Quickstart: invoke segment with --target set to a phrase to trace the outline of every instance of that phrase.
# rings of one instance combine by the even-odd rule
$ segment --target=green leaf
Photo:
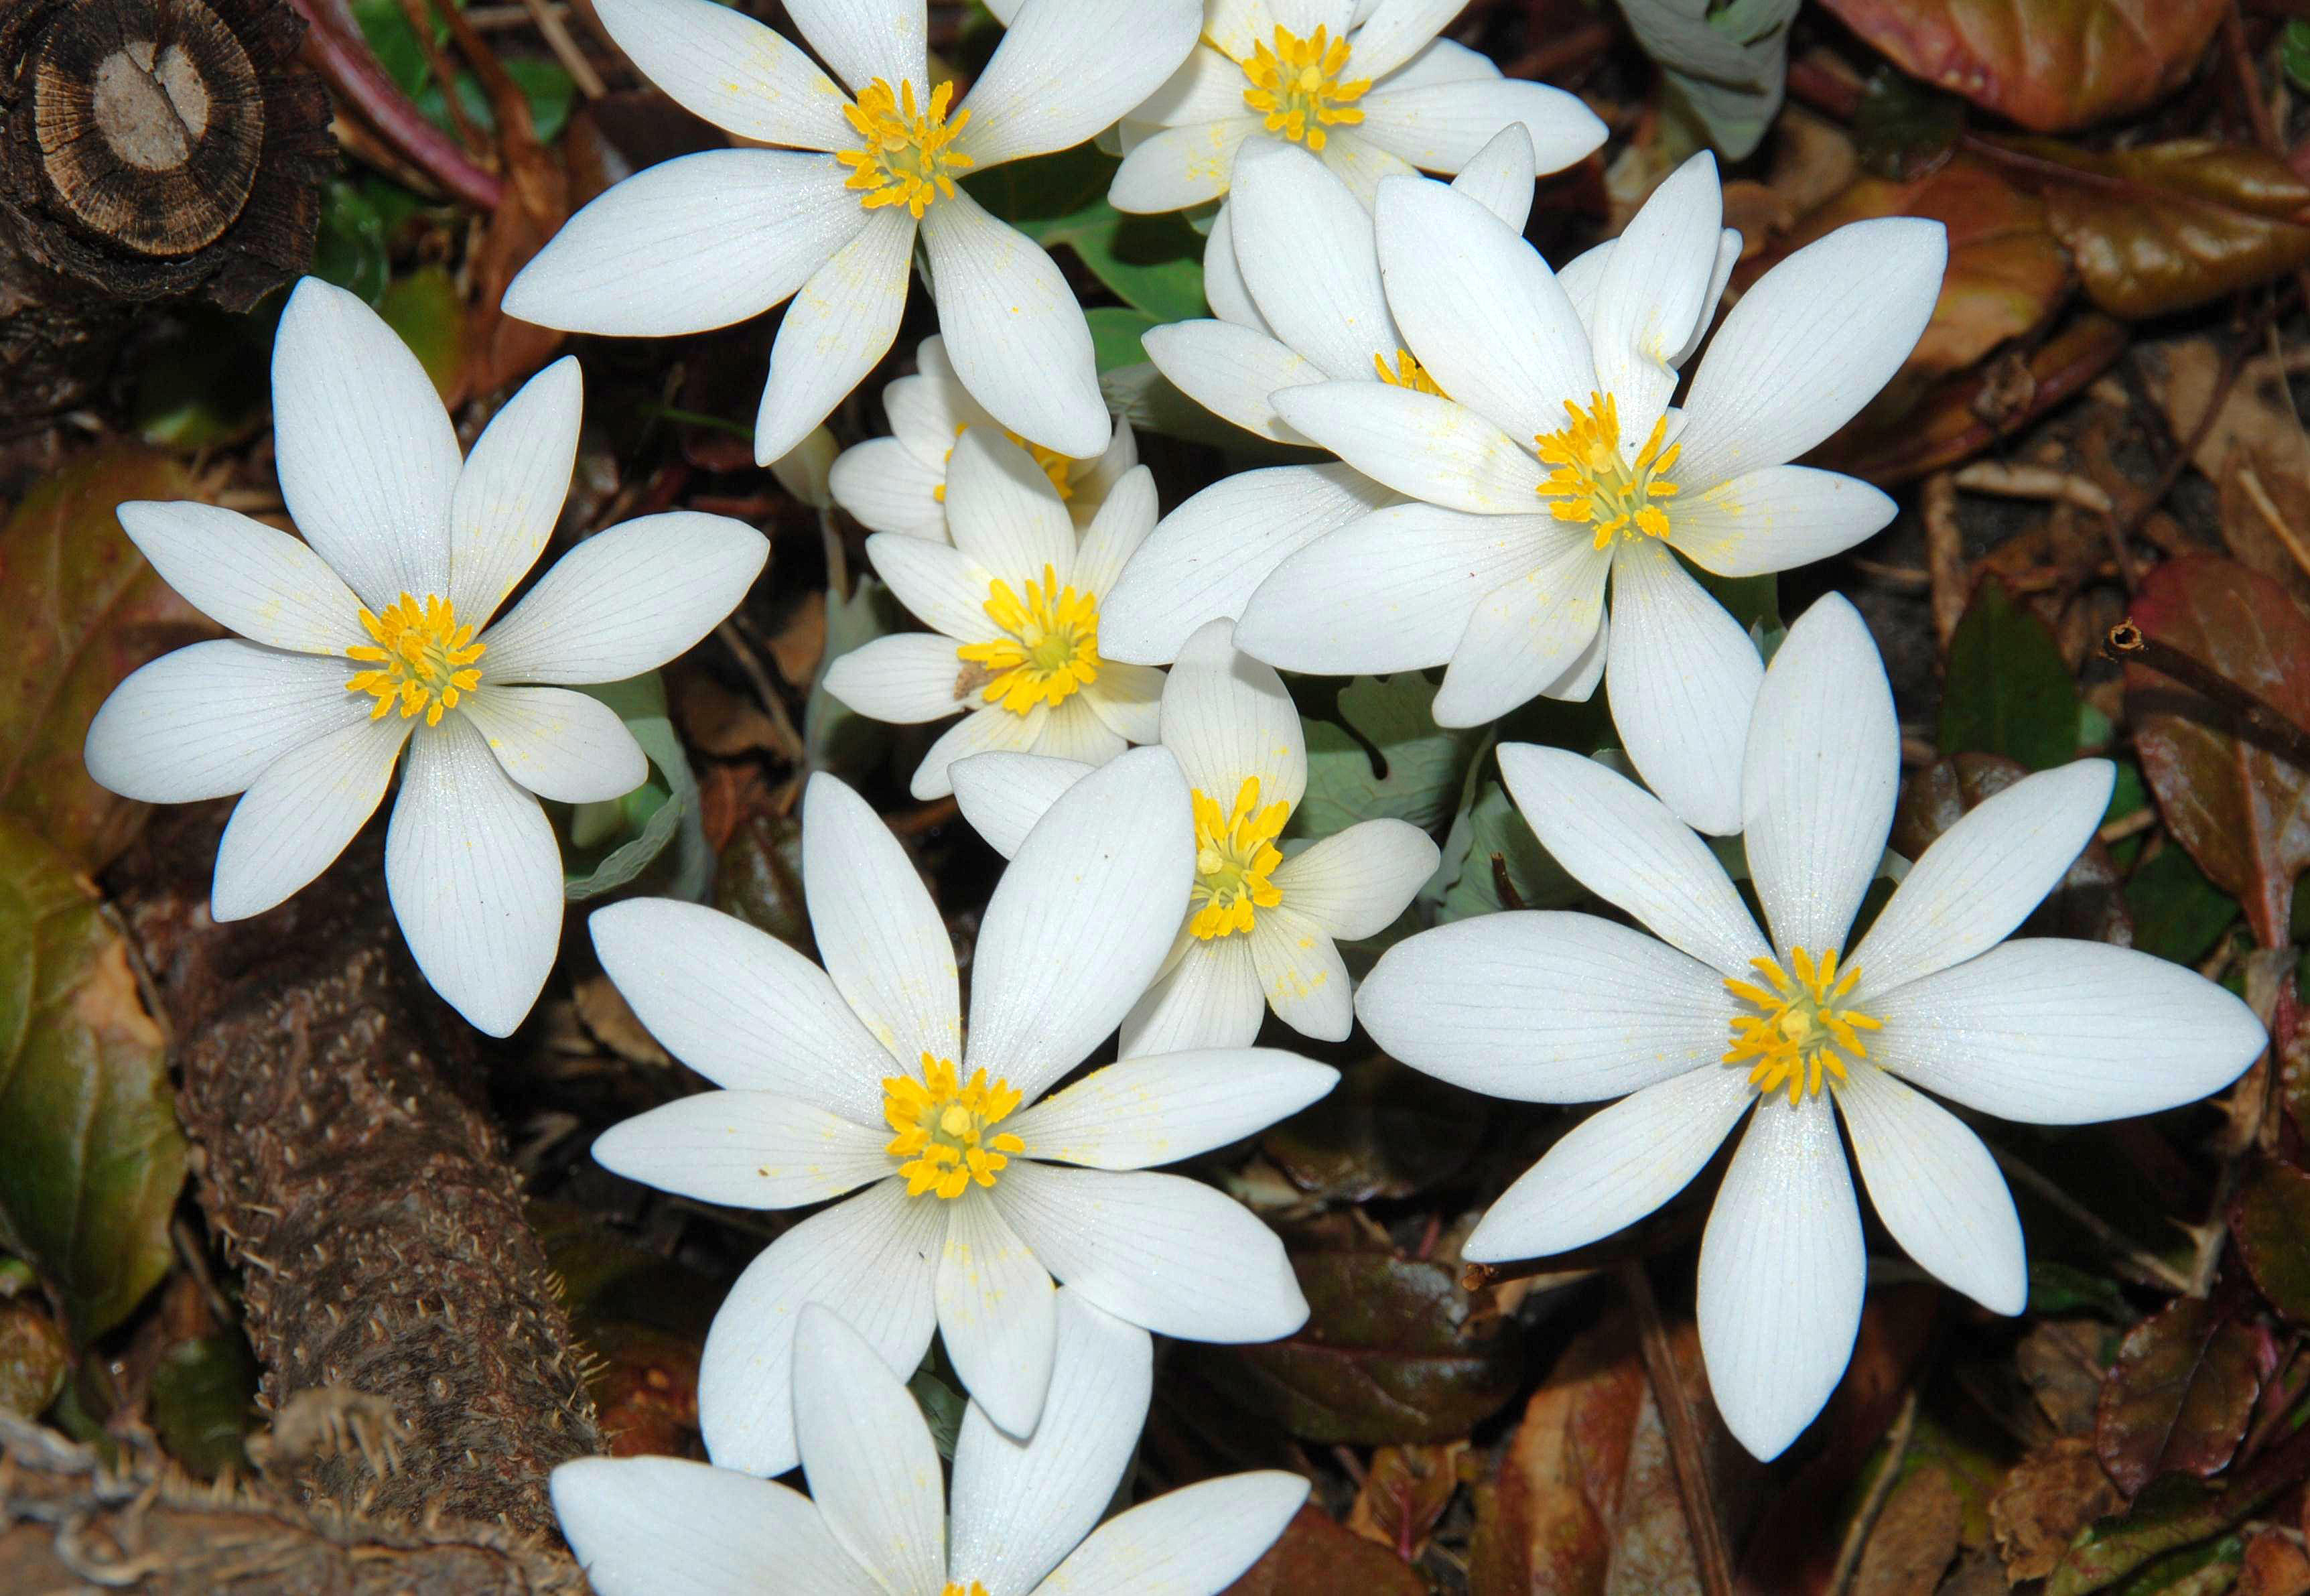
[[[2238,1198],[2230,1215],[2231,1231],[2257,1287],[2278,1311],[2296,1325],[2310,1325],[2310,1175],[2288,1164],[2265,1165]]]
[[[1085,316],[1093,339],[1096,369],[1102,372],[1148,362],[1141,339],[1147,331],[1162,324],[1158,318],[1141,310],[1103,306],[1089,310]]]
[[[377,301],[378,314],[417,357],[438,392],[447,399],[457,379],[463,365],[465,321],[465,306],[446,267],[432,264],[390,282]]]
[[[1620,0],[1639,45],[1662,67],[1670,97],[1687,108],[1725,156],[1738,160],[1754,151],[1781,104],[1786,67],[1788,26],[1800,0],[1737,0],[1707,16],[1708,0]]]
[[[173,1461],[199,1479],[214,1479],[230,1468],[245,1467],[244,1436],[249,1426],[259,1372],[243,1336],[229,1331],[179,1342],[165,1352],[152,1375],[151,1395],[152,1427]]]
[[[628,885],[656,863],[662,891],[693,902],[703,898],[711,881],[713,861],[701,828],[697,784],[669,717],[662,681],[655,672],[622,681],[580,688],[614,710],[650,759],[651,775],[642,786],[617,800],[577,807],[571,818],[569,852],[590,853],[608,846],[586,869],[565,868],[565,898],[579,902]],[[673,854],[658,863],[673,844]]]
[[[1445,922],[1516,906],[1541,909],[1563,908],[1581,897],[1581,888],[1545,850],[1500,783],[1486,780],[1476,802],[1455,817],[1444,846],[1442,862],[1428,889],[1434,890],[1438,880],[1447,882],[1437,896],[1437,920]],[[1514,906],[1503,899],[1498,887],[1503,871],[1516,901]]]
[[[1127,305],[1145,312],[1159,324],[1205,316],[1201,261],[1203,240],[1177,213],[1149,216],[1118,213],[1104,197],[1119,162],[1087,144],[1061,153],[1006,164],[964,185],[988,209],[1050,248],[1070,248],[1101,282]]]
[[[390,279],[386,226],[378,210],[360,186],[342,179],[330,183],[324,201],[311,268],[312,273],[358,296],[373,306],[380,300]]]
[[[909,1380],[907,1386],[917,1403],[941,1458],[952,1461],[968,1401],[937,1374],[928,1360]]]
[[[1943,753],[1993,753],[2015,759],[2033,770],[2043,770],[2075,759],[2080,743],[2079,690],[2051,631],[2024,605],[2017,604],[1997,577],[1984,577],[1950,640],[1939,729],[1939,746]]]
[[[2280,58],[2283,70],[2297,89],[2310,90],[2310,22],[2297,18],[2288,21],[2280,36]]]
[[[83,1345],[120,1322],[167,1271],[171,1257],[167,1227],[185,1171],[186,1146],[174,1113],[161,1031],[143,1009],[124,939],[87,881],[48,843],[13,819],[0,815],[0,1245],[32,1262],[63,1306],[74,1339]]]
[[[1309,776],[1306,794],[1291,821],[1294,834],[1323,837],[1365,820],[1393,816],[1431,831],[1455,811],[1468,768],[1490,735],[1485,728],[1439,728],[1429,712],[1437,688],[1417,672],[1382,678],[1359,677],[1338,691],[1337,705],[1343,725],[1318,719],[1305,723]]]
[[[2134,924],[2133,947],[2184,965],[2196,966],[2242,913],[2238,903],[2214,886],[2184,848],[2168,846],[2137,868],[2126,884],[2125,897]]]

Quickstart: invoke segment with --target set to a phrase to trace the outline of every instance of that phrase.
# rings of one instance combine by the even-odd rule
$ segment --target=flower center
[[[960,1582],[950,1582],[944,1585],[940,1596],[987,1596],[985,1587],[980,1582],[974,1580],[967,1583]]]
[[[1808,1093],[1819,1094],[1826,1080],[1845,1080],[1846,1058],[1863,1059],[1868,1054],[1858,1032],[1881,1029],[1881,1020],[1859,1011],[1839,1006],[1858,984],[1858,966],[1838,967],[1838,951],[1828,949],[1817,963],[1803,947],[1792,948],[1787,964],[1762,956],[1751,961],[1767,985],[1728,978],[1724,984],[1734,997],[1758,1012],[1731,1019],[1732,1045],[1723,1061],[1729,1064],[1751,1064],[1749,1081],[1766,1096],[1785,1088],[1793,1107]]]
[[[955,194],[952,174],[975,165],[972,158],[951,147],[972,114],[967,108],[948,120],[953,82],[942,82],[932,93],[927,108],[918,111],[911,80],[902,80],[896,94],[885,79],[876,78],[843,113],[861,138],[861,149],[835,152],[838,160],[852,169],[844,186],[863,192],[860,204],[867,210],[904,204],[917,221],[936,197]]]
[[[1394,368],[1392,371],[1385,352],[1375,352],[1374,362],[1378,380],[1390,386],[1407,388],[1439,397],[1445,397],[1442,390],[1409,350],[1399,348],[1396,352]]]
[[[974,1183],[991,1190],[1012,1155],[1024,1151],[1024,1142],[1013,1133],[986,1134],[986,1131],[1018,1107],[1022,1096],[999,1078],[989,1086],[984,1070],[975,1071],[966,1084],[959,1081],[956,1065],[926,1051],[921,1054],[922,1080],[902,1075],[883,1079],[885,1122],[897,1133],[885,1150],[901,1161],[899,1173],[908,1180],[909,1197],[934,1191],[942,1201],[958,1198]]]
[[[1069,473],[1076,461],[1072,457],[1027,439],[1003,428],[1003,435],[1012,442],[1027,450],[1044,473],[1063,502],[1071,501],[1075,490]],[[942,505],[946,498],[946,483],[942,479],[934,489],[933,498]],[[965,422],[955,428],[958,439],[970,423]],[[950,464],[953,451],[951,446],[944,458]]]
[[[1264,129],[1318,152],[1324,148],[1329,126],[1361,124],[1365,113],[1352,104],[1370,88],[1370,80],[1339,81],[1351,52],[1347,39],[1328,39],[1326,28],[1320,26],[1304,40],[1278,25],[1272,49],[1265,42],[1255,45],[1252,58],[1238,63],[1251,85],[1243,95],[1247,108],[1264,114]]]
[[[346,682],[346,690],[369,693],[377,699],[370,718],[381,720],[397,701],[404,719],[423,713],[429,726],[438,725],[444,711],[456,707],[461,695],[475,690],[482,677],[475,665],[486,646],[473,641],[473,627],[458,625],[451,601],[430,594],[421,603],[405,592],[379,615],[363,607],[359,616],[374,646],[349,646],[346,655],[373,668],[355,672]]]
[[[1617,535],[1665,537],[1671,528],[1665,511],[1651,500],[1673,498],[1680,490],[1665,474],[1675,464],[1681,445],[1663,447],[1667,417],[1662,416],[1633,463],[1626,462],[1620,447],[1620,428],[1614,397],[1592,394],[1590,410],[1565,401],[1570,421],[1562,430],[1536,437],[1540,460],[1556,468],[1538,491],[1551,499],[1550,509],[1556,519],[1594,525],[1595,549],[1604,550]]]
[[[1192,888],[1189,928],[1195,937],[1206,941],[1254,929],[1256,908],[1273,908],[1281,903],[1281,893],[1270,878],[1283,858],[1272,843],[1290,816],[1290,804],[1281,800],[1261,809],[1259,778],[1248,776],[1239,787],[1231,813],[1222,811],[1215,802],[1199,790],[1192,794],[1197,848],[1195,880]]]
[[[1059,585],[1054,568],[1046,564],[1042,583],[1028,582],[1023,601],[1002,578],[994,578],[984,611],[1007,635],[994,641],[959,646],[958,656],[986,673],[983,698],[1022,716],[1039,703],[1055,707],[1074,692],[1097,680],[1100,662],[1097,648],[1098,614],[1094,594]]]

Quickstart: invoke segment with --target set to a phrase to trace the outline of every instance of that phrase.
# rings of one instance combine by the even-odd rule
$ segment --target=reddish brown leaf
[[[2127,707],[2138,754],[2168,828],[2214,884],[2238,899],[2263,946],[2284,947],[2294,881],[2310,863],[2310,775],[2276,754],[2233,734],[2226,714],[2171,679],[2137,664],[2127,667]],[[2195,556],[2165,562],[2150,573],[2132,603],[2131,618],[2153,639],[2180,649],[2272,704],[2299,724],[2310,725],[2310,620],[2273,579],[2226,559]]]
[[[2095,1443],[2097,1456],[2114,1481],[2131,1496],[2161,1474],[2178,1471],[2206,1478],[2220,1470],[2233,1457],[2265,1380],[2276,1366],[2276,1344],[2268,1331],[2230,1316],[2201,1299],[2184,1297],[2141,1323],[2127,1335],[2105,1383],[2097,1415]]]
[[[2279,1312],[2297,1325],[2310,1325],[2310,1175],[2293,1166],[2273,1163],[2264,1167],[2234,1202],[2230,1217],[2232,1234],[2258,1288]]]
[[[2186,80],[2220,19],[2228,0],[1823,0],[1827,9],[1910,73],[2039,132],[2065,132],[2147,106]]]
[[[1353,1532],[1391,1549],[1405,1563],[1415,1561],[1456,1493],[1471,1449],[1465,1440],[1445,1444],[1381,1447],[1375,1452],[1346,1523]]]
[[[2265,1529],[2247,1543],[2237,1583],[2233,1588],[2233,1596],[2310,1596],[2310,1557],[2281,1531]]]
[[[1273,1547],[1220,1596],[1314,1596],[1316,1592],[1378,1596],[1428,1596],[1428,1582],[1391,1553],[1342,1527],[1313,1505],[1303,1506]]]

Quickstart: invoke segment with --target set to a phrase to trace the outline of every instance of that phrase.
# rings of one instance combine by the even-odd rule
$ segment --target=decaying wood
[[[319,880],[270,914],[221,926],[209,920],[205,903],[221,817],[212,806],[163,815],[115,872],[113,885],[174,1030],[181,1116],[196,1146],[197,1195],[244,1276],[247,1331],[265,1369],[262,1400],[277,1415],[311,1388],[331,1386],[383,1400],[398,1428],[390,1449],[353,1444],[291,1466],[294,1488],[371,1516],[441,1516],[499,1524],[525,1536],[552,1533],[545,1479],[556,1462],[603,1450],[565,1314],[499,1135],[481,1105],[473,1036],[421,981],[395,929],[386,898],[378,826]]]

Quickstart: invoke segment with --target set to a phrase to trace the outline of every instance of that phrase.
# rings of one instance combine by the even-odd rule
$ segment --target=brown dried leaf
[[[2095,1450],[2108,1475],[2129,1495],[2138,1493],[2161,1473],[2181,1472],[2208,1477],[2220,1470],[2233,1457],[2278,1355],[2274,1340],[2265,1328],[2230,1316],[2202,1299],[2184,1297],[2133,1327],[2103,1386],[2095,1430]]]
[[[1852,1596],[1934,1596],[1941,1577],[1958,1552],[1963,1520],[1963,1502],[1945,1470],[1931,1464],[1913,1469],[1891,1491],[1871,1530],[1851,1589]]]
[[[1317,1592],[1378,1596],[1428,1596],[1428,1582],[1396,1557],[1346,1530],[1312,1505],[1302,1507],[1273,1547],[1220,1596],[1312,1596]]]
[[[56,1322],[32,1301],[0,1299],[0,1411],[31,1419],[42,1413],[61,1390],[71,1362],[70,1346]]]
[[[2065,1436],[2028,1455],[2014,1466],[1989,1507],[1993,1531],[2010,1580],[2015,1583],[2049,1575],[2079,1531],[2119,1505],[2123,1496],[2106,1473],[2089,1439]]]
[[[1352,1531],[1387,1548],[1406,1563],[1416,1561],[1455,1494],[1471,1455],[1469,1444],[1463,1440],[1437,1444],[1382,1447],[1375,1451],[1346,1523]]]
[[[2108,1333],[2099,1321],[2081,1318],[2036,1321],[2015,1348],[2016,1368],[2046,1418],[2063,1436],[2089,1436],[2092,1428],[2104,1373],[2100,1350]]]
[[[2246,1545],[2237,1582],[2231,1596],[2310,1596],[2310,1557],[2280,1530],[2262,1530]]]

